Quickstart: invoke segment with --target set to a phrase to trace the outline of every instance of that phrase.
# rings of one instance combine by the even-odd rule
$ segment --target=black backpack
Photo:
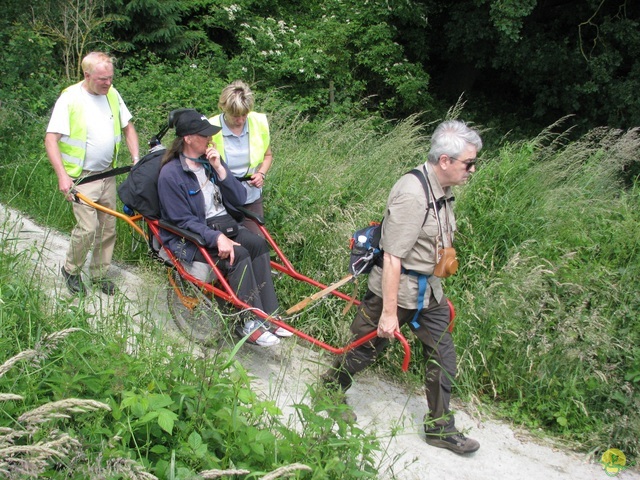
[[[139,160],[132,168],[127,178],[122,182],[118,188],[118,194],[123,203],[131,209],[136,211],[145,217],[151,219],[160,219],[160,208],[157,190],[157,183],[163,157],[166,149],[161,146],[159,146]]]
[[[374,265],[382,266],[382,257],[384,252],[379,245],[381,234],[382,223],[373,222],[368,226],[358,230],[353,234],[350,240],[350,251],[349,272],[355,276],[370,273]],[[429,188],[426,179],[426,173],[418,169],[414,169],[407,173],[417,176],[421,183],[427,200],[427,208],[423,222],[423,226],[426,221],[429,210],[432,205],[429,201]]]

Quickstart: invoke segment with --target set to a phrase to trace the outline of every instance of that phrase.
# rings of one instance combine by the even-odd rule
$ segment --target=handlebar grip
[[[401,332],[396,331],[394,336],[401,344],[404,350],[404,357],[402,365],[402,369],[404,372],[408,371],[409,366],[411,357],[411,350],[408,342]],[[367,342],[372,340],[377,337],[377,329],[346,346],[344,350],[350,350],[356,348],[361,345]]]

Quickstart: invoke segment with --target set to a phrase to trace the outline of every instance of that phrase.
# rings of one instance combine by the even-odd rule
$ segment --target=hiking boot
[[[73,294],[86,294],[86,289],[80,275],[69,274],[63,266],[61,270],[62,275],[69,290]]]
[[[357,422],[357,415],[351,406],[347,402],[345,393],[340,394],[336,395],[336,403],[337,403],[335,412],[329,412],[330,416],[333,413],[337,414],[337,416],[347,424],[353,424]]]
[[[480,446],[476,440],[465,437],[461,432],[453,432],[451,433],[426,433],[426,443],[433,446],[450,450],[458,454],[465,454],[474,452],[478,450]]]
[[[236,329],[236,333],[241,337],[247,337],[247,343],[263,347],[269,347],[274,346],[280,343],[279,338],[267,330],[262,323],[256,320],[247,320],[242,327],[238,326]]]
[[[93,279],[91,284],[98,286],[103,293],[112,296],[117,292],[117,288],[115,284],[111,281],[107,279]]]
[[[350,405],[348,404],[345,392],[339,387],[334,378],[328,375],[321,376],[321,383],[317,390],[317,403],[322,403],[327,405],[326,412],[334,419],[338,418],[349,424],[354,424],[357,420],[357,416]]]

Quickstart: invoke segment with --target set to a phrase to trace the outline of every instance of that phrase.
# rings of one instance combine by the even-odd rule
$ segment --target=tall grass
[[[460,385],[463,390],[499,406],[503,413],[514,420],[577,442],[586,450],[596,451],[616,446],[631,455],[639,455],[640,410],[638,342],[640,338],[640,255],[640,194],[637,183],[630,191],[623,188],[624,172],[634,163],[640,142],[639,130],[624,132],[600,128],[578,141],[566,145],[546,132],[532,141],[503,147],[498,157],[486,160],[468,188],[460,192],[458,213],[460,220],[460,252],[465,264],[451,286],[461,313],[456,335],[460,346]]]
[[[570,142],[553,127],[531,140],[517,143],[503,142],[498,149],[483,151],[476,173],[468,185],[455,191],[458,222],[457,247],[461,264],[458,275],[446,280],[446,289],[458,311],[455,338],[459,355],[457,394],[493,407],[502,415],[528,427],[538,427],[592,453],[611,446],[622,449],[627,455],[638,455],[640,363],[639,348],[640,274],[639,245],[640,198],[637,179],[626,184],[627,172],[637,169],[638,131],[595,130],[578,141]],[[270,116],[275,163],[265,183],[266,218],[269,229],[300,272],[329,284],[347,274],[348,239],[355,229],[382,216],[388,192],[399,176],[425,160],[430,129],[410,119],[381,127],[376,120],[331,119],[310,121],[284,108]],[[40,142],[27,135],[12,140],[19,161],[0,163],[0,199],[45,223],[65,229],[71,220],[48,167]],[[342,345],[347,341],[351,313],[343,317],[341,302],[326,301],[295,319],[295,326],[323,340]],[[397,376],[401,353],[398,347],[391,348],[381,363],[388,374],[420,384],[420,362],[414,360],[409,377]],[[280,279],[276,284],[282,305],[291,306],[311,292],[297,282]],[[131,240],[123,226],[119,231],[119,258],[123,258]],[[24,125],[28,132],[43,128],[43,120]]]
[[[143,479],[215,478],[237,474],[275,479],[299,472],[298,478],[376,478],[374,453],[380,448],[374,436],[325,413],[335,407],[324,404],[295,406],[298,419],[295,424],[285,421],[275,403],[254,393],[249,375],[234,359],[238,348],[199,352],[194,346],[174,337],[165,329],[155,328],[153,313],[159,307],[150,304],[148,310],[136,314],[135,328],[124,298],[116,298],[111,307],[94,309],[89,299],[77,300],[47,293],[49,279],[31,266],[30,251],[16,249],[15,227],[6,223],[0,227],[0,377],[0,476],[11,478],[120,478]]]

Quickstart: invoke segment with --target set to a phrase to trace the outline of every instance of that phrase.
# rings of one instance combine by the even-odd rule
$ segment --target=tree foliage
[[[469,114],[481,122],[514,113],[516,125],[533,120],[537,129],[571,113],[584,129],[602,124],[625,128],[640,124],[640,100],[635,93],[640,87],[640,2],[621,0],[327,0],[323,2],[278,0],[64,0],[30,2],[33,8],[25,9],[19,0],[5,0],[7,16],[0,21],[0,36],[7,48],[1,51],[3,92],[25,92],[24,85],[37,92],[28,103],[38,103],[50,82],[30,83],[46,71],[68,80],[77,73],[78,59],[90,49],[104,49],[125,60],[122,65],[142,65],[149,57],[171,69],[195,64],[213,74],[220,83],[239,78],[249,81],[258,90],[270,92],[306,113],[357,114],[375,112],[386,118],[398,118],[419,112],[427,112],[427,121],[442,117],[447,108],[464,94]]]
[[[123,49],[130,52],[137,52],[141,49],[147,49],[155,53],[171,58],[190,52],[194,45],[205,38],[203,32],[190,30],[183,20],[192,10],[191,2],[176,0],[111,0],[110,10],[122,13],[121,21],[114,27],[114,33],[125,42]]]
[[[640,124],[640,100],[631,93],[640,86],[640,3],[621,0],[555,0],[531,2],[502,2],[482,0],[451,2],[450,8],[441,8],[433,19],[446,26],[434,52],[437,64],[447,75],[452,64],[465,67],[461,72],[473,81],[459,83],[472,93],[479,93],[504,106],[516,105],[521,115],[535,118],[546,125],[567,114],[576,114],[579,122],[586,126],[608,125],[622,128]]]
[[[423,109],[431,103],[428,91],[429,76],[421,65],[407,60],[404,48],[396,42],[397,30],[394,24],[396,13],[386,2],[378,0],[364,4],[356,0],[330,0],[320,3],[313,1],[270,3],[266,9],[263,2],[249,1],[239,2],[202,0],[195,5],[189,23],[190,27],[206,31],[210,41],[216,42],[221,46],[226,58],[216,58],[219,63],[226,62],[225,69],[228,78],[244,78],[253,82],[258,81],[267,87],[285,89],[291,101],[297,103],[303,111],[317,111],[328,106],[350,111],[361,105],[394,114]]]

